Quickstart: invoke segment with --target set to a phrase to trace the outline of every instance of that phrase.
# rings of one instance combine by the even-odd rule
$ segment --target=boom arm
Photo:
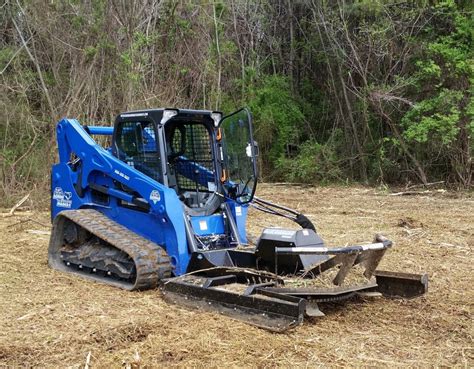
[[[106,150],[97,144],[86,132],[82,127],[77,120],[69,119],[64,119],[58,124],[57,133],[58,147],[60,162],[67,164],[70,160],[73,153],[81,160],[81,180],[80,184],[82,188],[87,188],[89,184],[89,176],[91,172],[98,171],[103,173],[131,188],[138,193],[145,199],[150,199],[150,196],[153,191],[158,191],[160,200],[150,202],[151,211],[158,214],[164,214],[165,210],[164,206],[165,192],[174,192],[163,185],[126,164],[112,155]]]

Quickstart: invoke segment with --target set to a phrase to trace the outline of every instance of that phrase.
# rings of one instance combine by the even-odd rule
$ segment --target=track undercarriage
[[[80,275],[87,278],[128,290],[143,290],[157,287],[160,280],[171,276],[171,268],[169,258],[164,250],[156,244],[145,239],[114,222],[102,214],[92,209],[84,209],[64,212],[60,213],[55,219],[49,249],[49,262],[52,267],[59,270]]]

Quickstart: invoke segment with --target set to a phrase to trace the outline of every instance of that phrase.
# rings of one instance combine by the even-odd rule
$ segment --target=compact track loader
[[[314,226],[308,218],[298,212],[256,197],[258,144],[253,140],[251,116],[246,108],[224,117],[219,112],[177,109],[153,109],[122,113],[116,119],[114,127],[83,126],[75,119],[62,119],[56,127],[60,163],[53,165],[51,176],[51,211],[53,226],[49,247],[49,265],[56,269],[129,290],[141,290],[160,287],[167,301],[195,308],[210,309],[274,331],[282,331],[302,323],[304,315],[321,316],[320,303],[346,299],[358,295],[380,295],[409,298],[423,295],[427,290],[427,276],[381,271],[376,267],[393,242],[377,234],[372,243],[342,247],[328,247],[318,235]],[[294,220],[302,229],[265,228],[255,244],[248,243],[246,229],[247,212],[250,205],[263,212]],[[97,135],[110,136],[110,147],[104,148],[91,138]]]

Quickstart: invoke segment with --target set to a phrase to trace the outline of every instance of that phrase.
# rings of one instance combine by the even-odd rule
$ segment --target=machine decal
[[[127,180],[130,180],[130,177],[127,175],[123,173],[116,169],[115,168],[114,173]]]
[[[199,226],[201,231],[206,231],[208,229],[207,222],[204,220],[203,220],[199,222]]]
[[[57,201],[56,206],[58,207],[67,208],[71,208],[72,204],[72,193],[70,192],[65,191],[60,187],[56,187],[53,194],[53,199]]]
[[[161,198],[159,192],[157,190],[153,190],[150,194],[150,198],[149,196],[150,201],[153,201],[154,205],[155,204],[160,201]]]

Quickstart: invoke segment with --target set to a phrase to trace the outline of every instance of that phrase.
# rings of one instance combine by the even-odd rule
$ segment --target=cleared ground
[[[473,325],[474,285],[473,263],[474,231],[474,200],[472,195],[444,192],[434,192],[413,196],[392,196],[374,189],[362,188],[328,188],[261,185],[259,191],[260,196],[300,210],[314,221],[320,233],[330,246],[372,240],[374,233],[381,232],[396,242],[394,248],[386,254],[381,267],[388,270],[428,272],[430,277],[429,293],[425,297],[413,300],[359,299],[329,307],[326,317],[304,321],[304,325],[284,334],[274,334],[218,315],[187,310],[164,302],[158,291],[126,292],[51,270],[47,265],[49,213],[17,211],[13,217],[0,216],[0,365],[67,366],[83,368],[87,361],[92,367],[150,366],[167,365],[209,367],[238,366],[418,366],[445,366],[474,367]],[[251,212],[250,232],[257,236],[265,225],[294,226],[281,219]]]

